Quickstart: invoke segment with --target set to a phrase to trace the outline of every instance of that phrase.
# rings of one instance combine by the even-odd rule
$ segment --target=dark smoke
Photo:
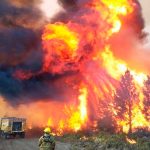
[[[6,28],[2,30],[0,30],[0,65],[1,67],[6,66],[14,66],[18,65],[22,63],[25,63],[27,60],[28,55],[30,55],[31,51],[36,51],[33,49],[38,49],[37,44],[38,46],[38,42],[40,42],[35,32],[31,29],[29,29],[21,27],[13,27],[9,28]]]
[[[33,100],[55,100],[56,98],[61,100],[70,99],[70,97],[74,92],[72,85],[66,85],[66,80],[63,80],[64,77],[69,76],[75,78],[79,78],[78,81],[82,77],[77,76],[77,73],[64,73],[64,75],[53,75],[49,73],[44,73],[40,70],[42,70],[43,57],[43,52],[41,44],[41,35],[45,21],[43,16],[37,5],[41,1],[35,0],[1,0],[0,3],[0,94],[9,102],[14,105],[23,103],[28,102],[32,99]],[[63,12],[59,12],[52,20],[52,22],[57,22],[59,21],[66,22],[70,21],[79,23],[82,26],[93,26],[96,30],[96,22],[91,23],[84,19],[80,19],[80,15],[81,16],[85,14],[92,13],[93,11],[81,8],[92,0],[58,0],[59,4],[67,11]],[[140,27],[135,25],[142,22],[141,15],[138,11],[134,13],[135,20],[126,25],[138,30],[139,35],[144,26],[143,23]],[[32,75],[24,79],[20,79],[15,76],[17,70],[21,71],[26,72]],[[90,44],[88,43],[83,46],[88,50],[87,46],[92,50],[92,45],[88,46]],[[71,94],[69,95],[63,94],[66,92]],[[113,42],[117,42],[114,39]]]
[[[43,52],[41,44],[41,35],[44,25],[44,21],[42,13],[37,6],[38,2],[37,0],[13,0],[15,1],[7,0],[2,0],[0,3],[0,93],[3,98],[13,105],[24,103],[36,100],[57,100],[55,99],[63,100],[70,99],[69,95],[64,95],[66,89],[70,94],[74,93],[71,85],[66,86],[65,80],[61,80],[64,75],[57,76],[52,75],[48,73],[44,73],[40,70],[42,70],[43,56]],[[16,76],[16,73],[19,71],[29,74],[29,77],[23,79]],[[74,76],[73,74],[68,73],[66,74],[70,76]],[[61,81],[63,83],[60,85]]]
[[[70,13],[76,13],[78,10],[77,4],[77,0],[58,0],[58,2],[65,10],[65,12],[63,11],[58,12],[51,20],[52,23],[59,21],[62,22],[68,22],[69,19],[71,15]]]
[[[69,9],[71,7],[76,7],[77,5],[77,0],[58,0],[59,4],[63,6],[64,8]]]
[[[15,27],[19,27],[32,28],[34,29],[40,27],[41,20],[43,20],[42,18],[42,14],[36,5],[31,1],[30,3],[28,2],[27,4],[22,2],[23,3],[19,3],[21,5],[17,5],[18,3],[16,4],[15,1],[5,0],[1,0],[0,3],[0,27],[8,28]],[[17,1],[20,2],[19,0]]]
[[[48,85],[41,80],[33,78],[26,80],[21,80],[17,79],[14,75],[16,70],[20,70],[33,73],[39,72],[41,70],[42,62],[41,37],[41,31],[44,21],[42,24],[43,17],[41,11],[40,11],[35,3],[35,1],[31,1],[23,0],[25,1],[17,0],[12,1],[6,0],[1,0],[0,3],[0,93],[5,99],[9,101],[13,104],[22,103],[32,98],[33,99],[49,97],[49,91],[53,91],[51,86]]]

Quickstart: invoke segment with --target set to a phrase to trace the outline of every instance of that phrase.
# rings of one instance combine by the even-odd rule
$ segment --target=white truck
[[[7,138],[19,136],[20,138],[24,138],[25,136],[26,120],[25,118],[8,117],[2,117],[4,118],[0,118],[0,136],[3,138],[7,139]]]

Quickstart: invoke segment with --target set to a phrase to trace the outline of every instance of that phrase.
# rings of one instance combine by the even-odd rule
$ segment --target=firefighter
[[[54,137],[49,133],[51,133],[51,129],[47,127],[47,128],[44,129],[44,135],[40,137],[39,142],[39,144],[40,150],[55,150],[55,142]]]

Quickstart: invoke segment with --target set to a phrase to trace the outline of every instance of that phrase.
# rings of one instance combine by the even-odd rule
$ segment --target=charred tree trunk
[[[132,107],[131,100],[129,100],[129,134],[133,133],[132,132]]]

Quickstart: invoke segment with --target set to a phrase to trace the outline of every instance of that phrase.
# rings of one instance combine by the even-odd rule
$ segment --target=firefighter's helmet
[[[45,133],[50,133],[51,131],[52,130],[48,127],[47,126],[44,130]]]

